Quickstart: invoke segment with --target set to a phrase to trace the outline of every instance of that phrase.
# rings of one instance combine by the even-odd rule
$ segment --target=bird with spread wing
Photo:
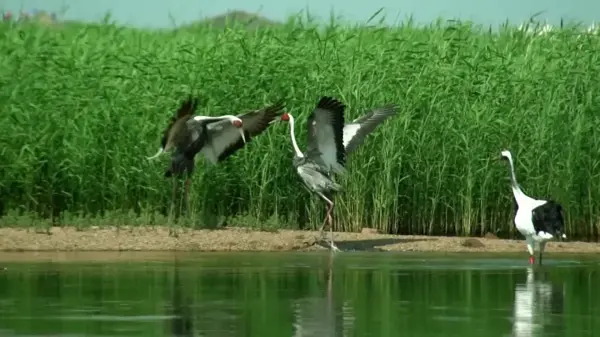
[[[334,206],[333,200],[335,193],[341,191],[342,187],[333,180],[333,173],[342,174],[346,172],[345,168],[347,155],[357,149],[364,141],[366,137],[388,118],[397,113],[397,105],[389,104],[373,110],[347,124],[345,122],[345,105],[340,101],[332,97],[322,96],[312,111],[307,121],[308,133],[307,137],[308,145],[307,151],[303,153],[298,146],[295,133],[293,116],[287,112],[272,122],[285,121],[290,122],[290,135],[295,154],[293,165],[308,190],[316,194],[328,204],[326,219],[318,230],[322,238],[324,226],[328,223],[330,230],[330,239],[329,244],[333,251],[339,251],[333,240],[333,227],[331,214]]]
[[[169,125],[164,131],[159,151],[153,156],[147,159],[151,160],[157,158],[164,152],[174,149],[170,165],[165,173],[166,177],[186,175],[184,197],[186,201],[192,176],[195,166],[195,155],[201,153],[209,163],[216,164],[224,160],[243,147],[254,137],[265,131],[273,120],[279,117],[284,106],[282,100],[276,103],[260,109],[236,115],[225,115],[213,117],[209,116],[194,116],[199,101],[190,97],[183,101],[175,115],[171,119]],[[177,189],[177,180],[173,186],[173,195],[175,196]]]

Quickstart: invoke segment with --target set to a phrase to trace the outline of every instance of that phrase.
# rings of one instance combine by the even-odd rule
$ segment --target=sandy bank
[[[315,243],[317,232],[307,231],[282,230],[271,232],[264,232],[241,228],[233,228],[217,230],[200,230],[178,229],[175,235],[169,233],[169,229],[161,227],[129,228],[91,228],[83,230],[68,227],[64,228],[55,227],[46,232],[29,229],[0,228],[0,251],[18,252],[23,251],[289,251],[294,250],[299,251],[322,250],[326,247]],[[343,250],[368,250],[432,252],[525,252],[525,244],[523,240],[508,240],[484,238],[470,239],[454,237],[406,236],[387,235],[371,233],[334,233],[337,246]],[[577,253],[600,253],[600,244],[581,242],[550,242],[547,246],[546,252]]]

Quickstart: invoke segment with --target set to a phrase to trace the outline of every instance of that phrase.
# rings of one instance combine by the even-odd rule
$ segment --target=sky
[[[17,14],[21,9],[30,12],[34,9],[58,12],[66,8],[63,18],[72,20],[99,21],[110,11],[112,19],[118,23],[143,28],[166,28],[181,24],[224,13],[229,10],[243,10],[261,15],[274,20],[283,21],[286,17],[307,9],[314,15],[323,19],[328,19],[332,11],[347,21],[354,23],[364,22],[382,7],[386,16],[386,23],[393,24],[412,16],[417,23],[427,24],[439,18],[469,20],[485,26],[497,27],[507,20],[516,24],[526,20],[535,13],[542,12],[537,18],[557,26],[562,16],[567,21],[577,21],[588,25],[600,21],[600,1],[596,0],[376,0],[366,1],[318,0],[289,0],[285,1],[265,0],[221,0],[217,1],[195,0],[98,0],[94,1],[78,0],[0,0],[0,10],[9,10]]]

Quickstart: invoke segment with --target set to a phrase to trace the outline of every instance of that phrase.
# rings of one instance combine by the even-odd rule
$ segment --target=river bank
[[[70,227],[54,227],[44,231],[30,229],[0,228],[0,251],[10,252],[33,251],[221,251],[309,251],[328,249],[325,245],[316,241],[317,232],[293,230],[261,231],[242,228],[231,228],[215,230],[200,230],[184,229],[170,230],[164,227],[106,228],[92,227],[82,230]],[[362,233],[334,233],[336,244],[340,249],[366,251],[373,250],[419,252],[525,252],[525,242],[521,240],[508,240],[493,238],[438,237],[430,236],[406,236],[379,234],[366,231]],[[600,244],[596,243],[563,241],[565,242],[549,242],[546,252],[583,253],[600,253]]]

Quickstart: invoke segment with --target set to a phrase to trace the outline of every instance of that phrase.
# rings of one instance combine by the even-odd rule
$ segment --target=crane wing
[[[251,139],[265,131],[268,127],[270,122],[279,117],[280,113],[284,106],[283,102],[280,101],[265,108],[238,115],[236,116],[242,120],[242,130],[245,140],[241,136],[240,129],[236,127],[228,120],[220,121],[207,124],[207,130],[208,136],[207,145],[203,148],[202,152],[211,163],[215,164],[223,160],[245,146]]]
[[[346,153],[350,153],[363,143],[367,135],[371,133],[382,123],[388,118],[397,114],[397,106],[394,104],[390,104],[373,110],[366,114],[345,125],[343,130],[344,144]]]
[[[157,153],[153,156],[146,158],[149,160],[155,159],[172,147],[177,146],[176,142],[181,138],[181,133],[185,131],[185,125],[187,120],[189,120],[192,115],[196,110],[198,105],[198,99],[194,98],[190,95],[187,99],[182,102],[174,115],[169,119],[169,123],[167,127],[163,132],[161,139],[161,144]]]
[[[161,146],[164,151],[168,151],[170,147],[177,146],[177,144],[173,144],[179,133],[183,132],[186,122],[193,114],[196,110],[198,105],[198,99],[194,98],[190,95],[187,99],[183,101],[173,117],[172,116],[167,127],[163,132],[163,136],[161,140]]]
[[[182,151],[186,158],[191,159],[199,152],[201,151],[206,144],[207,139],[208,135],[205,121],[204,122],[191,119],[186,122],[188,134],[188,138],[187,139],[188,143],[186,147]]]
[[[333,181],[326,170],[320,165],[308,162],[300,166],[296,167],[297,172],[305,186],[309,191],[314,192],[324,192],[328,190],[339,191],[341,190],[341,186]]]
[[[312,160],[337,173],[345,173],[345,151],[343,143],[343,138],[344,116],[345,105],[339,101],[331,97],[324,96],[319,101],[311,113],[308,119],[308,141],[307,156]]]

